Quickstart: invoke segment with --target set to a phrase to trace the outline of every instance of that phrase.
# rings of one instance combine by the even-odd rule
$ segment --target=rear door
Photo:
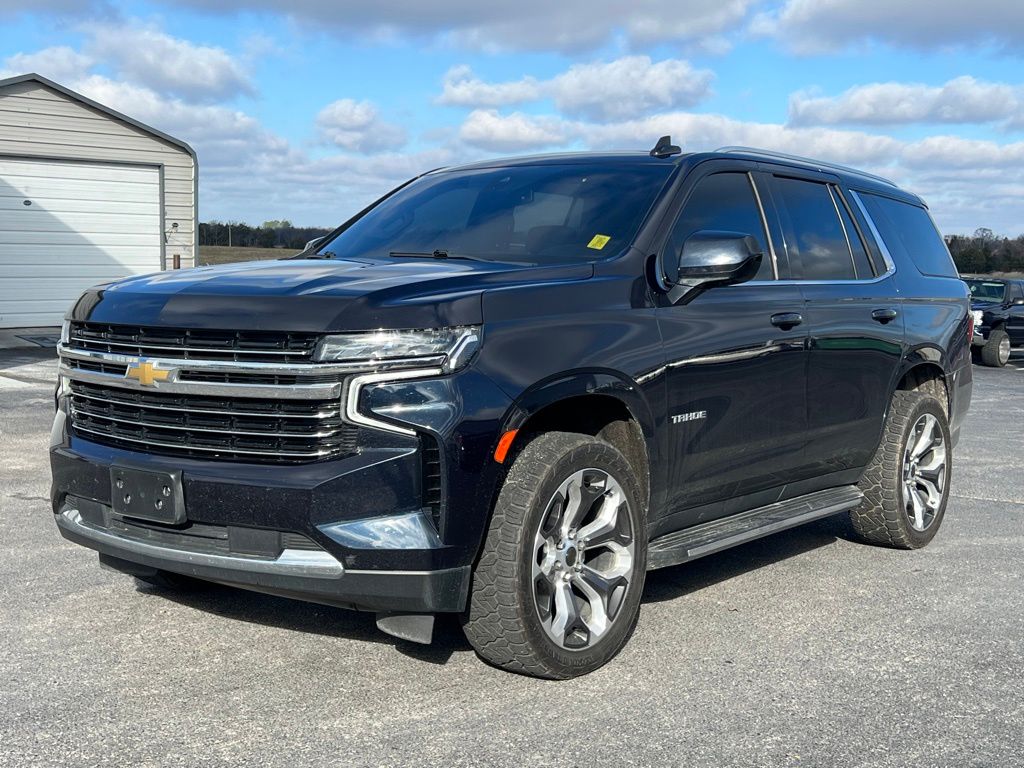
[[[866,465],[875,451],[903,351],[904,321],[892,270],[866,231],[866,221],[833,176],[785,171],[771,174],[773,195],[785,235],[790,271],[805,300],[805,317],[809,338],[807,454],[820,487],[848,480],[830,475]]]

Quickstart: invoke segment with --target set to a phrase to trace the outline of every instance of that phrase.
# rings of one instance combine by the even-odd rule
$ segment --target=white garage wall
[[[194,265],[195,215],[195,165],[192,157],[184,148],[84,103],[35,79],[0,86],[0,156],[26,156],[158,164],[164,167],[163,226],[167,238],[166,253],[169,267],[174,254],[179,254],[183,268]]]
[[[0,328],[57,325],[73,300],[87,288],[98,283],[140,273],[157,271],[161,268],[160,189],[160,168],[99,163],[5,158],[0,155]]]

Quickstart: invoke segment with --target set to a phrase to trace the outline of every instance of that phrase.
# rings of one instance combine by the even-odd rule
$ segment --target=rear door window
[[[926,209],[913,204],[874,194],[858,192],[888,249],[892,253],[901,255],[913,263],[922,274],[945,277],[960,277],[946,246]]]
[[[850,245],[829,186],[825,183],[786,177],[774,177],[774,189],[776,201],[787,232],[787,246],[793,279],[830,281],[841,280],[853,280],[857,277]]]

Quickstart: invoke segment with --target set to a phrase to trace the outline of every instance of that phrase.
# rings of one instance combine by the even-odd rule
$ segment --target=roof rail
[[[853,174],[866,178],[897,188],[897,184],[889,179],[840,164],[826,162],[810,158],[780,152],[737,145],[720,147],[714,152],[740,152],[769,159],[777,159],[793,161],[823,169],[831,169]]]

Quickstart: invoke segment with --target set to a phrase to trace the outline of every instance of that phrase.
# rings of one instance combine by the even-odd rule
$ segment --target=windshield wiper
[[[469,260],[486,263],[491,263],[521,265],[523,262],[505,261],[496,259],[480,257],[464,254],[452,253],[443,249],[436,249],[432,252],[398,251],[390,251],[389,256],[397,258],[430,258],[439,260],[450,259]]]
[[[432,252],[398,251],[392,251],[388,254],[393,257],[425,258],[446,259],[450,258],[457,259],[480,260],[473,257],[460,254],[450,254],[449,251],[442,249],[436,249]]]

